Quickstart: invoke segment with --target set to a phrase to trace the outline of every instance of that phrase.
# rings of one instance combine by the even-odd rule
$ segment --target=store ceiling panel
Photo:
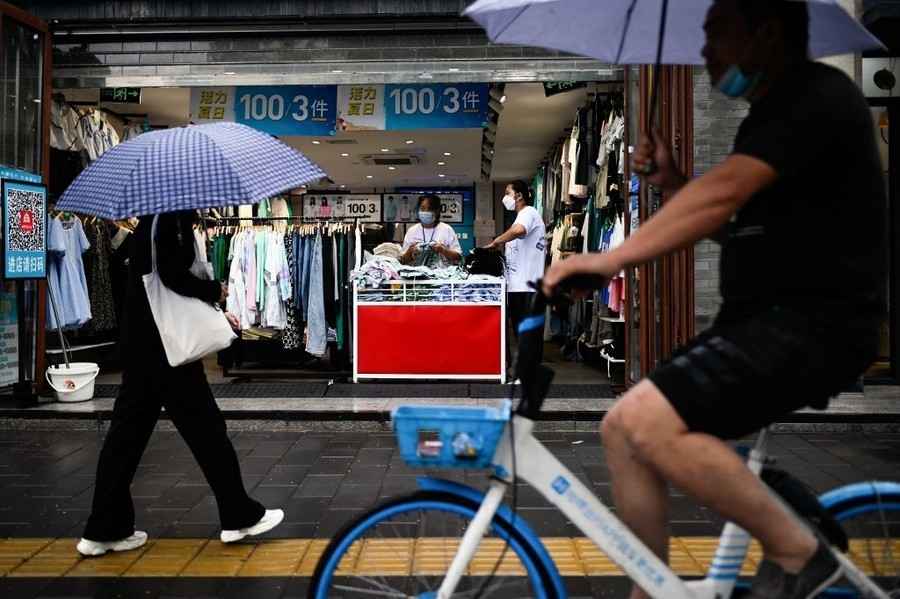
[[[332,137],[312,137],[286,136],[281,139],[307,155],[324,169],[336,185],[345,185],[349,188],[420,186],[433,186],[442,185],[455,186],[472,184],[479,178],[482,135],[481,129],[431,129],[433,130],[344,132]]]

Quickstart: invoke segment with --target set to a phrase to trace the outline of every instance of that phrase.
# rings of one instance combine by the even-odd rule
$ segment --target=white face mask
[[[502,202],[506,210],[511,211],[515,210],[516,202],[514,196],[510,195],[505,195]]]

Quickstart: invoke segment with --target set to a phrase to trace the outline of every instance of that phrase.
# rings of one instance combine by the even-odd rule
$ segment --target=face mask
[[[739,66],[735,65],[731,65],[715,86],[721,92],[730,98],[749,97],[758,85],[762,78],[761,73],[747,76]]]
[[[503,205],[507,211],[511,211],[515,210],[516,202],[515,198],[511,195],[506,195],[502,200]]]
[[[433,225],[436,219],[434,213],[429,211],[419,211],[418,216],[419,220],[422,225],[429,226]]]

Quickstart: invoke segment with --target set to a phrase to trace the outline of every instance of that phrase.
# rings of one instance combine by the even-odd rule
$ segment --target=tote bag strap
[[[151,273],[157,273],[157,246],[156,235],[159,216],[158,214],[153,217],[151,232],[151,237],[150,241],[151,245]]]

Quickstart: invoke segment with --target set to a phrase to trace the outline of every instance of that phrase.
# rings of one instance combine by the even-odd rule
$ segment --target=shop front
[[[525,180],[546,227],[547,264],[586,251],[609,251],[652,212],[653,197],[628,172],[628,152],[646,105],[647,77],[587,60],[538,49],[492,46],[474,25],[458,18],[458,6],[429,5],[436,14],[405,16],[394,13],[361,20],[351,15],[302,15],[273,22],[198,17],[188,23],[124,18],[115,30],[73,7],[40,5],[41,16],[56,18],[53,116],[62,133],[52,140],[50,203],[86,165],[119,142],[154,129],[223,121],[243,123],[274,135],[319,163],[330,178],[257,205],[208,212],[198,233],[217,278],[256,287],[240,341],[207,367],[216,377],[380,380],[476,380],[509,382],[513,337],[507,322],[505,278],[496,274],[402,259],[409,231],[417,231],[419,200],[430,193],[440,197],[441,221],[452,228],[463,257],[498,236],[515,217],[499,202],[509,181]],[[586,299],[550,311],[545,333],[547,361],[557,370],[557,383],[628,384],[691,332],[674,316],[693,309],[679,286],[691,287],[689,270],[673,265],[631,272]],[[51,211],[51,216],[82,232],[89,245],[81,257],[85,283],[78,291],[91,313],[64,314],[61,325],[75,351],[115,373],[121,293],[131,222],[108,223]],[[47,323],[51,357],[58,361],[57,323]]]

